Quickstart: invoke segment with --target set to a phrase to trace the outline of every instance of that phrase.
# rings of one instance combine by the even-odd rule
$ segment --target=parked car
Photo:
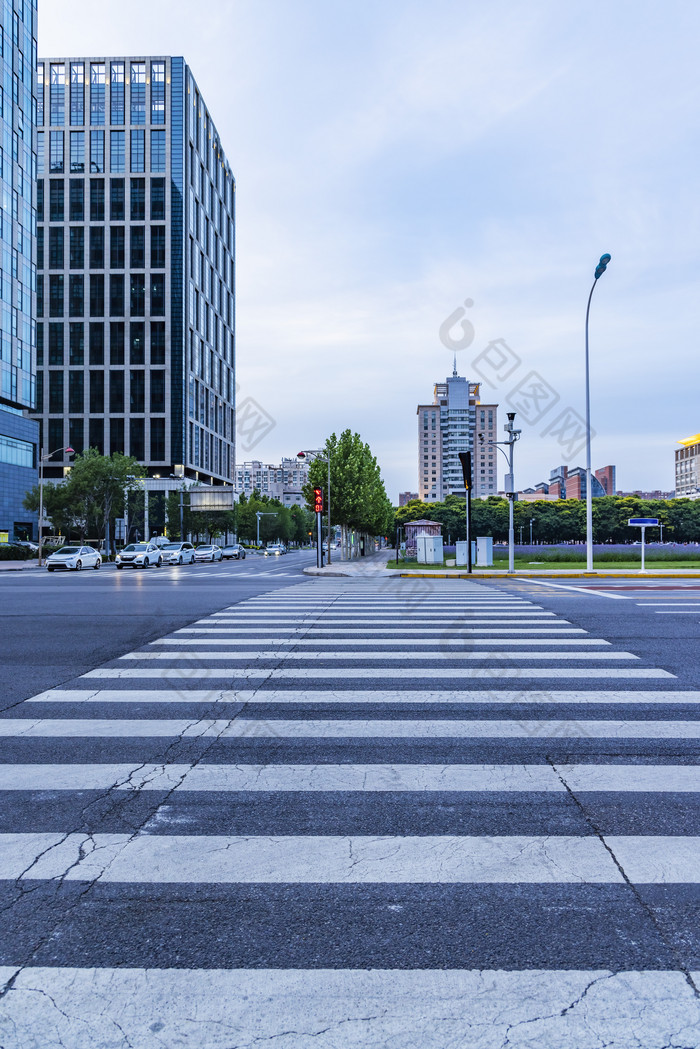
[[[212,562],[223,560],[223,551],[218,545],[212,544],[198,546],[195,550],[195,561],[210,561]]]
[[[33,553],[38,553],[38,544],[32,541],[19,539],[14,539],[11,541],[11,545],[20,546],[27,548]]]
[[[246,553],[244,548],[239,544],[228,544],[222,549],[223,558],[230,559],[245,559]]]
[[[50,554],[46,560],[46,567],[49,572],[58,569],[74,570],[79,571],[83,568],[99,569],[103,560],[98,551],[89,546],[74,545],[76,546],[65,546]]]
[[[141,542],[127,545],[116,557],[116,565],[118,570],[124,567],[149,567],[153,565],[160,567],[163,562],[163,556],[155,542]]]
[[[281,544],[271,544],[264,549],[265,556],[279,556],[286,553],[286,548]]]
[[[194,563],[195,557],[195,549],[192,543],[186,542],[167,542],[160,546],[164,564],[190,564]]]

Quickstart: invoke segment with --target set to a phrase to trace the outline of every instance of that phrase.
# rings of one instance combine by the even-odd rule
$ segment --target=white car
[[[264,552],[266,556],[279,556],[286,553],[285,547],[281,544],[274,544],[267,546]]]
[[[160,546],[164,564],[190,564],[194,563],[195,557],[195,548],[191,543],[185,542],[168,542]]]
[[[163,564],[163,557],[158,546],[153,541],[128,544],[116,557],[116,566],[118,570],[127,567],[137,568],[154,566],[159,567]]]
[[[222,561],[223,557],[223,551],[218,545],[212,544],[200,545],[195,550],[195,561]]]
[[[63,547],[48,556],[46,560],[46,567],[49,572],[58,569],[74,570],[79,571],[83,568],[99,569],[103,560],[98,551],[91,547],[75,545]]]

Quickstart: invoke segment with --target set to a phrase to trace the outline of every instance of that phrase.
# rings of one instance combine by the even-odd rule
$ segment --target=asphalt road
[[[272,559],[249,554],[245,560],[117,571],[114,565],[103,565],[100,570],[49,573],[45,571],[0,572],[0,604],[3,609],[2,660],[0,664],[0,709],[6,709],[36,693],[65,682],[129,650],[234,602],[303,579],[302,568],[315,562],[315,556],[307,550]]]
[[[698,684],[699,589],[656,581],[571,582],[304,578],[301,555],[271,566],[266,562],[130,573],[0,579],[6,606],[30,629],[14,633],[13,696],[0,715],[0,1048],[11,1049],[239,1049],[268,1041],[279,1049],[540,1049],[694,1049],[700,1045],[700,695]],[[85,635],[75,660],[45,666],[60,649],[36,636],[75,614]],[[26,671],[19,654],[26,644],[44,654]],[[45,622],[33,607],[47,601]]]

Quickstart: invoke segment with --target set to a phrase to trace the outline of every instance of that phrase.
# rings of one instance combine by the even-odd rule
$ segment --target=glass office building
[[[35,183],[36,173],[36,97],[34,93],[37,11],[36,3],[25,0],[5,0],[0,6],[0,58],[2,65],[2,82],[0,94],[0,122],[2,130],[2,147],[0,151],[0,175],[2,187],[2,206],[0,210],[0,299],[0,539],[31,536],[36,530],[36,515],[28,514],[21,505],[26,491],[37,482],[37,424],[23,417],[22,412],[35,406],[36,331],[34,319],[36,275],[35,261],[36,241]]]
[[[44,58],[37,64],[38,137],[37,250],[37,373],[36,415],[41,421],[46,447],[96,448],[105,454],[122,451],[142,461],[151,477],[188,477],[215,484],[232,482],[235,466],[235,429],[234,180],[216,129],[191,72],[182,57]],[[47,469],[47,476],[61,476],[69,461],[57,456]]]

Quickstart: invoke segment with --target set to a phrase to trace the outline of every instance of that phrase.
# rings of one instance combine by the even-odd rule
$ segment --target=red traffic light
[[[314,490],[314,512],[319,513],[323,513],[324,508],[323,501],[323,489],[317,486]]]

